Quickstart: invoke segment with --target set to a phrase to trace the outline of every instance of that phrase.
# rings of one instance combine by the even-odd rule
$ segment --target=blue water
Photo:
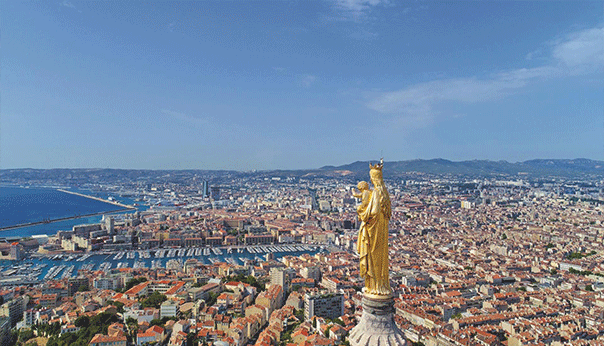
[[[103,202],[58,191],[52,188],[25,188],[0,186],[0,227],[6,227],[24,223],[36,222],[93,213],[109,211],[119,209],[117,206]],[[70,230],[74,225],[99,222],[103,216],[99,215],[36,225],[8,230],[0,231],[0,237],[24,237],[42,234],[53,235],[60,230]],[[96,195],[96,197],[106,198],[106,196],[99,196],[88,191],[74,189],[73,191],[90,195]],[[134,204],[131,200],[123,199],[124,204]]]

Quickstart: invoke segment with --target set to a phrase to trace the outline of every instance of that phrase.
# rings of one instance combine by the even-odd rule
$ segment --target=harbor
[[[277,245],[261,245],[242,247],[209,247],[173,248],[142,250],[133,250],[79,254],[59,254],[31,257],[21,261],[0,261],[0,286],[23,285],[37,284],[49,280],[66,279],[77,276],[79,270],[94,271],[107,271],[111,269],[130,268],[147,268],[151,269],[160,268],[166,268],[168,262],[182,266],[186,260],[195,259],[206,265],[221,263],[227,263],[233,265],[243,265],[248,261],[265,261],[268,253],[278,260],[284,256],[298,256],[305,253],[313,255],[325,249],[321,246],[306,244],[279,244]]]

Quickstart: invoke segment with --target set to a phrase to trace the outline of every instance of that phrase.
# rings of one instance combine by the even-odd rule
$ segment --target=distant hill
[[[338,166],[327,166],[317,169],[295,170],[273,170],[245,172],[222,170],[150,170],[106,169],[8,169],[0,170],[0,183],[27,185],[44,185],[79,186],[94,183],[102,183],[131,184],[168,182],[186,185],[198,183],[204,179],[218,184],[236,179],[269,179],[280,177],[284,179],[295,177],[311,179],[316,178],[335,178],[349,180],[368,179],[369,161],[358,161],[346,165]],[[538,159],[514,163],[503,161],[475,160],[467,161],[453,161],[442,159],[397,161],[385,163],[386,168],[384,172],[386,178],[402,178],[419,174],[439,176],[460,176],[469,178],[492,177],[490,178],[525,177],[535,179],[560,177],[574,179],[604,179],[604,161],[581,159]]]
[[[475,160],[467,161],[453,161],[440,159],[398,161],[385,163],[388,174],[396,175],[408,173],[422,173],[440,175],[492,176],[503,175],[524,175],[546,177],[574,177],[597,176],[604,177],[604,161],[600,161],[581,158],[577,159],[538,159],[514,163],[503,161]],[[367,173],[369,161],[358,161],[350,164],[339,166],[326,166],[319,169],[323,171],[350,171],[356,174]]]

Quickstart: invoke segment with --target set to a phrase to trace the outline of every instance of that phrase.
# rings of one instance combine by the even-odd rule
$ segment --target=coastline
[[[129,208],[124,208],[102,212],[98,212],[80,215],[71,216],[54,219],[35,222],[26,223],[10,226],[0,228],[0,232],[14,229],[32,226],[57,222],[61,221],[70,220],[87,217],[102,215],[106,214],[110,214],[132,210],[137,208],[127,207]]]
[[[95,212],[77,215],[75,215],[40,221],[30,222],[23,223],[9,226],[0,227],[0,232],[40,225],[59,222],[61,221],[72,220],[89,217],[102,215],[107,214],[111,214],[136,210],[137,208],[114,201],[104,200],[104,199],[88,195],[71,191],[65,190],[61,188],[53,188],[57,191],[102,202],[113,205],[120,208],[101,212]]]

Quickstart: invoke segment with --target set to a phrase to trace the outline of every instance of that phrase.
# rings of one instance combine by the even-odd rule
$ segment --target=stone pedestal
[[[362,301],[363,310],[362,316],[357,326],[351,330],[348,339],[351,346],[406,346],[407,343],[403,336],[401,331],[396,325],[393,318],[394,310],[394,301],[392,296],[383,297],[365,294]]]

